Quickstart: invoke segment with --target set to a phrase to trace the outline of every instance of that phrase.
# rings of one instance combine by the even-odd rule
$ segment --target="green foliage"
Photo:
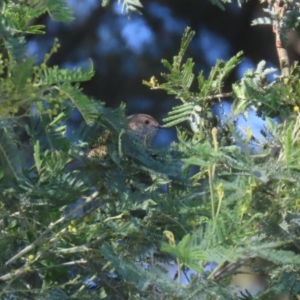
[[[200,166],[199,172],[195,174],[191,178],[193,188],[189,189],[190,194],[187,199],[197,199],[198,216],[209,217],[195,223],[196,219],[189,219],[194,226],[193,235],[189,233],[180,238],[175,232],[168,231],[169,243],[163,243],[160,249],[176,257],[179,270],[184,266],[197,270],[206,262],[213,261],[218,263],[218,267],[207,278],[224,285],[223,279],[236,273],[241,265],[247,265],[255,259],[268,261],[269,267],[267,274],[271,288],[262,294],[259,299],[286,291],[282,285],[283,277],[279,278],[273,274],[281,274],[282,267],[289,265],[289,273],[284,273],[289,277],[293,272],[296,279],[299,264],[298,244],[288,233],[291,224],[290,211],[297,219],[298,211],[299,184],[297,179],[299,170],[298,135],[299,109],[297,100],[299,91],[298,66],[294,66],[290,75],[284,82],[279,79],[269,83],[265,77],[276,70],[265,68],[265,61],[260,62],[256,70],[248,70],[240,81],[232,85],[233,94],[223,93],[222,89],[225,76],[240,62],[241,53],[226,63],[218,61],[207,79],[201,74],[198,77],[198,92],[190,91],[195,77],[192,71],[193,63],[190,58],[183,62],[185,50],[193,34],[187,30],[184,34],[179,55],[174,58],[173,63],[163,62],[169,73],[162,76],[168,81],[161,84],[154,78],[145,83],[153,89],[162,89],[180,99],[183,104],[174,107],[165,120],[167,126],[174,126],[188,120],[192,131],[182,127],[178,128],[180,144],[176,145],[182,154],[182,160],[187,171],[194,166]],[[233,115],[246,114],[249,108],[253,109],[260,115],[268,119],[269,125],[263,133],[266,139],[266,144],[257,144],[261,149],[259,154],[252,153],[251,146],[256,140],[249,129],[242,135],[231,120],[227,118],[226,129],[215,128],[210,113],[213,104],[212,99],[234,96]],[[276,116],[286,121],[282,124],[277,124],[271,120],[269,116]],[[229,131],[241,147],[234,146],[228,136]],[[185,203],[188,211],[191,207],[192,201]],[[289,290],[292,296],[299,292]],[[200,184],[201,193],[195,192]],[[243,292],[243,298],[247,297],[247,292]],[[295,285],[299,284],[295,278]]]
[[[14,140],[16,137],[14,133],[12,128],[8,122],[5,124],[3,121],[0,134],[1,144],[1,158],[2,156],[1,162],[3,170],[12,175],[16,180],[20,181],[24,178],[22,170],[22,166],[23,164],[21,160],[20,153]]]
[[[0,25],[1,40],[0,81],[0,208],[0,298],[39,299],[252,299],[250,292],[235,293],[230,283],[243,266],[247,266],[256,274],[264,274],[270,286],[255,299],[273,299],[274,295],[285,293],[292,297],[300,294],[299,264],[300,192],[299,136],[300,128],[299,104],[300,94],[299,67],[295,65],[287,78],[268,82],[265,76],[275,70],[265,68],[265,62],[259,63],[256,70],[248,70],[242,79],[232,85],[232,93],[223,93],[225,79],[243,58],[240,52],[228,61],[217,61],[206,79],[202,73],[195,75],[193,71],[194,61],[184,56],[194,33],[188,29],[184,32],[179,52],[172,62],[162,61],[167,70],[163,76],[164,82],[160,83],[153,77],[146,84],[153,89],[161,89],[180,100],[182,104],[174,106],[165,122],[166,127],[178,125],[178,141],[168,149],[155,149],[138,144],[125,131],[124,105],[114,111],[84,95],[77,82],[88,80],[93,76],[93,67],[71,70],[47,66],[48,58],[60,48],[57,40],[40,65],[35,65],[34,60],[28,57],[23,35],[29,33],[37,34],[42,28],[38,25],[28,25],[30,20],[46,12],[57,20],[70,20],[70,13],[62,0],[21,2],[5,1],[0,7],[4,18]],[[215,102],[225,97],[234,98],[233,115],[246,114],[249,107],[267,119],[268,125],[263,133],[266,143],[258,143],[249,129],[242,133],[229,116],[222,123],[210,113]],[[101,158],[89,158],[86,151],[108,132],[108,154]],[[82,114],[84,122],[66,137],[68,117],[75,107]],[[99,290],[89,291],[83,278],[98,278]],[[166,269],[171,265],[177,269],[177,277],[171,278]],[[192,278],[186,275],[187,267],[197,272]],[[278,116],[284,121],[278,125],[270,117]],[[214,262],[212,272],[205,271],[205,267]],[[251,148],[253,143],[260,149],[257,154]],[[181,284],[181,278],[188,278],[188,285]]]
[[[121,2],[122,4],[122,12],[126,12],[129,16],[131,12],[135,13],[140,13],[140,9],[143,7],[142,3],[138,0],[118,0],[119,5]],[[110,0],[102,0],[102,5],[103,7],[107,6],[110,2]]]
[[[118,0],[119,3],[122,2],[122,11],[128,13],[128,14],[132,12],[140,12],[140,8],[144,7],[143,6],[139,0]],[[214,5],[218,6],[221,10],[225,10],[224,4],[233,2],[230,0],[210,0],[210,2]],[[110,0],[102,0],[102,6],[107,6],[110,2]],[[245,1],[241,0],[237,0],[238,5],[241,6],[241,4]]]
[[[47,12],[55,21],[71,21],[72,19],[71,12],[66,5],[65,0],[49,0],[47,1],[29,1],[28,3],[24,3],[16,1],[1,1],[0,6],[1,21],[0,24],[0,33],[3,38],[1,43],[4,43],[5,48],[12,57],[19,61],[26,55],[26,48],[24,34],[43,34],[44,25],[30,25],[30,21]]]
[[[154,77],[148,82],[144,81],[144,83],[153,89],[160,89],[164,90],[169,94],[173,95],[183,103],[179,106],[175,106],[169,114],[170,116],[164,119],[166,127],[177,125],[185,121],[188,121],[193,132],[200,133],[207,130],[207,123],[214,121],[211,113],[211,109],[214,103],[212,100],[224,96],[220,95],[223,85],[225,79],[229,74],[242,60],[242,52],[239,53],[227,62],[218,60],[212,69],[207,80],[203,76],[202,72],[197,76],[198,92],[191,92],[190,89],[195,77],[193,70],[194,63],[192,58],[188,58],[185,63],[182,63],[186,50],[194,34],[188,27],[183,35],[179,54],[173,58],[172,63],[162,59],[163,64],[168,70],[170,74],[162,74],[166,82],[159,85]]]
[[[299,67],[296,62],[291,68],[291,76],[283,82],[279,77],[277,81],[267,82],[266,75],[276,71],[272,68],[265,69],[265,61],[261,61],[258,65],[256,70],[248,70],[242,79],[233,85],[234,96],[236,99],[234,106],[234,114],[238,115],[245,112],[250,107],[256,111],[258,115],[265,117],[272,117],[277,116],[282,119],[285,119],[289,117],[292,110],[297,111],[299,102],[299,92],[300,88],[299,81]]]
[[[291,2],[287,0],[283,0],[278,6],[276,1],[268,1],[268,9],[263,9],[265,13],[269,15],[269,17],[260,17],[252,21],[252,25],[272,25],[276,26],[279,32],[280,38],[284,45],[286,46],[288,42],[288,34],[291,30],[299,32],[300,26],[300,12],[299,3],[295,2]]]

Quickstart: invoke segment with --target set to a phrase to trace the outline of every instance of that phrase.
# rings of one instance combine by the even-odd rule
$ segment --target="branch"
[[[282,4],[284,3],[280,0],[278,0],[274,2],[274,6],[275,10],[278,15],[279,19],[273,27],[273,31],[275,35],[275,44],[279,60],[280,67],[281,71],[281,75],[285,77],[289,76],[289,73],[290,65],[287,51],[286,46],[282,40],[282,38],[280,34],[280,27],[279,23],[283,16],[287,6]]]
[[[50,223],[47,229],[41,234],[39,238],[38,238],[32,243],[26,247],[6,262],[5,265],[11,264],[11,263],[15,261],[22,256],[30,251],[35,247],[45,242],[46,238],[46,237],[53,229],[53,228],[67,220],[71,217],[73,216],[73,214],[77,212],[77,211],[85,206],[93,200],[99,195],[99,191],[95,191],[90,197],[87,197],[83,203],[64,216],[53,223]],[[60,235],[66,231],[65,227],[64,229],[57,233],[55,237],[59,236]]]

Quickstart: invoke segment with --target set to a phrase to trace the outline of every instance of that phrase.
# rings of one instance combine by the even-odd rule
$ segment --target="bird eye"
[[[144,122],[147,126],[149,124],[149,120],[145,120]]]

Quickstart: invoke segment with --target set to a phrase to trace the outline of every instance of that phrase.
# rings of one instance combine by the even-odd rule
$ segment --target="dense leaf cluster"
[[[266,75],[274,70],[264,69],[264,61],[254,70],[249,70],[240,81],[232,84],[232,92],[223,93],[224,80],[242,59],[241,52],[227,62],[218,61],[206,79],[202,73],[193,74],[193,59],[183,57],[194,33],[188,29],[184,32],[179,53],[172,62],[162,61],[168,72],[163,75],[164,83],[159,83],[154,76],[146,84],[155,89],[161,89],[181,100],[181,104],[173,108],[165,122],[165,126],[177,126],[179,142],[175,143],[168,149],[155,149],[138,144],[125,133],[126,123],[123,106],[115,110],[107,108],[82,93],[77,83],[93,77],[92,65],[89,69],[66,70],[47,66],[48,57],[59,48],[56,40],[51,51],[39,66],[27,55],[24,34],[28,33],[39,34],[43,27],[30,24],[30,20],[45,12],[58,20],[70,20],[70,13],[61,0],[45,1],[5,1],[0,6],[3,17],[0,24],[0,44],[2,56],[0,62],[0,246],[0,298],[7,299],[198,299],[248,299],[252,296],[247,291],[237,294],[230,282],[243,266],[250,266],[254,274],[263,274],[269,283],[269,288],[256,299],[273,299],[274,295],[285,294],[291,297],[300,294],[299,255],[300,206],[299,161],[300,118],[299,111],[299,68],[294,66],[289,77],[268,83]],[[266,141],[258,142],[249,129],[243,132],[235,125],[235,114],[245,114],[250,107],[269,121],[263,133]],[[234,100],[233,114],[220,121],[210,113],[215,100],[231,96]],[[88,158],[86,152],[104,132],[109,132],[109,154],[100,158]],[[67,120],[75,107],[82,114],[84,121],[78,128],[67,134]],[[171,265],[178,269],[173,279],[165,270]],[[86,278],[95,281],[98,289],[90,290]],[[270,118],[276,115],[283,121],[278,124]],[[212,273],[206,270],[207,263],[213,265]],[[252,151],[253,144],[261,148],[259,152]],[[189,282],[186,286],[180,282],[186,276]],[[186,275],[188,270],[194,270],[194,276]]]

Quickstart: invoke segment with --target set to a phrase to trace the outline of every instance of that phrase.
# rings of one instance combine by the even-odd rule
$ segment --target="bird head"
[[[154,118],[148,115],[144,114],[135,114],[128,117],[128,132],[145,145],[150,145],[152,141],[153,138],[161,126],[159,124]]]

